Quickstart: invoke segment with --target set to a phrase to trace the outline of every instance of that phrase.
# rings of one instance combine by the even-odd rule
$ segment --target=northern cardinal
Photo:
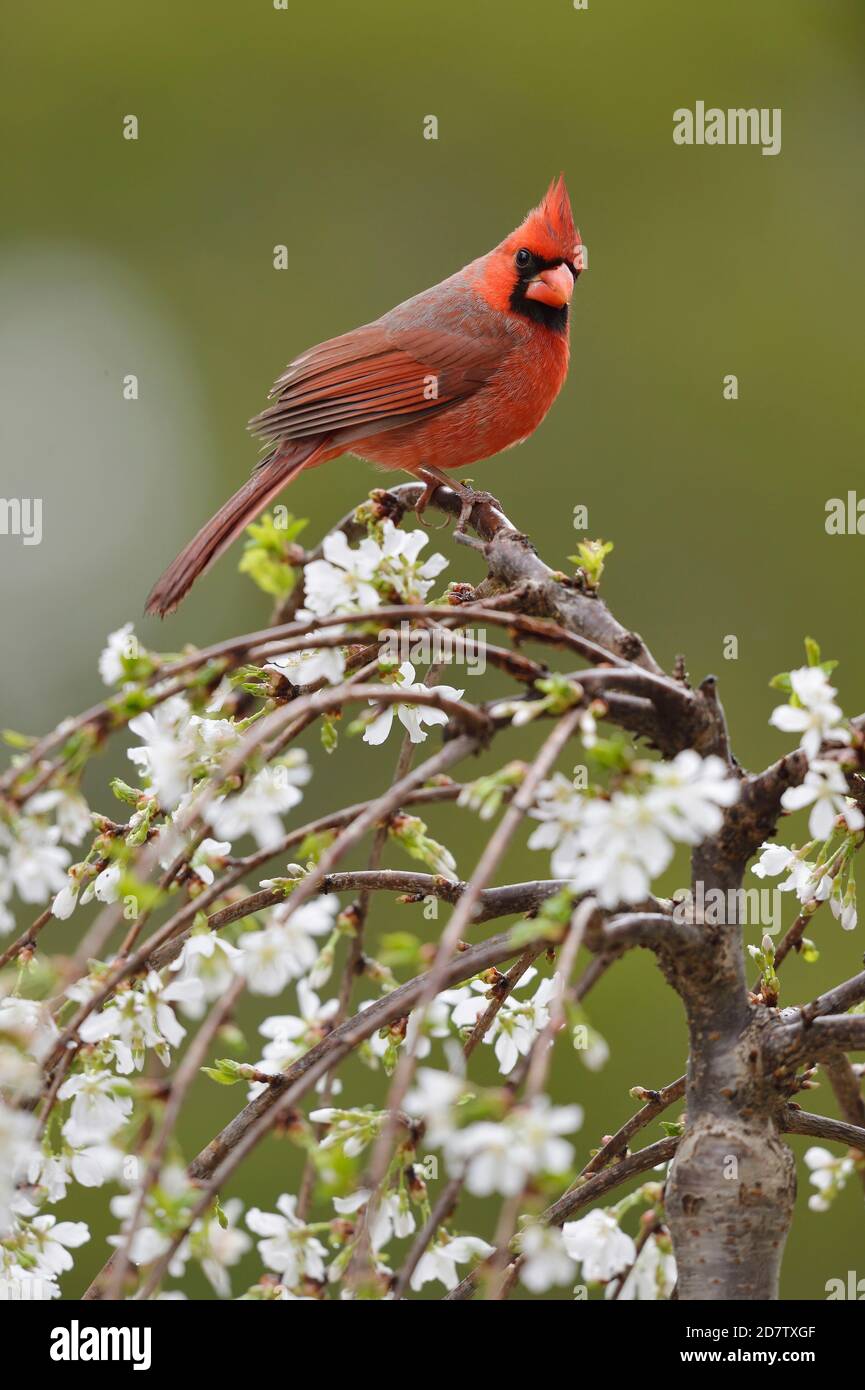
[[[145,610],[162,616],[174,610],[197,578],[225,550],[261,509],[301,472],[348,452],[388,469],[402,469],[426,483],[420,510],[441,483],[454,487],[464,502],[461,525],[476,495],[452,483],[441,470],[463,468],[526,439],[541,422],[564,384],[569,360],[568,305],[582,265],[582,243],[575,225],[563,176],[553,181],[542,201],[503,242],[444,281],[402,303],[373,322],[310,349],[292,361],[270,391],[271,404],[250,422],[250,429],[272,446],[250,477],[194,537],[155,584]]]

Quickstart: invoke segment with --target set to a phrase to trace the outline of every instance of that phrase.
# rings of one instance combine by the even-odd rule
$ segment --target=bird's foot
[[[485,504],[492,506],[502,512],[502,506],[498,499],[486,490],[476,490],[465,484],[457,484],[453,482],[449,484],[459,499],[461,504],[460,514],[454,529],[455,533],[464,533],[474,507]]]
[[[442,529],[449,524],[447,515],[442,522],[436,526],[424,520],[424,514],[434,494],[442,484],[437,478],[424,478],[425,485],[424,490],[419,498],[414,510],[419,523],[427,529],[435,530]]]

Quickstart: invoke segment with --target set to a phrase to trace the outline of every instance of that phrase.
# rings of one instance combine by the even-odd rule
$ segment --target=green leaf
[[[37,740],[34,736],[29,736],[10,729],[2,729],[2,739],[7,745],[13,748],[26,750],[32,747],[36,744]]]
[[[203,1066],[200,1070],[218,1084],[225,1086],[231,1086],[244,1079],[244,1070],[248,1073],[250,1069],[228,1058],[217,1059],[215,1066],[211,1067]]]
[[[577,566],[581,571],[588,586],[593,589],[598,589],[604,570],[606,557],[614,548],[614,544],[599,539],[578,542],[577,554],[568,557],[569,561]]]
[[[284,524],[278,524],[273,512],[266,512],[259,521],[246,528],[248,538],[239,565],[239,572],[247,574],[263,592],[280,599],[291,593],[296,583],[296,567],[299,558],[294,542],[308,522],[286,513]]]

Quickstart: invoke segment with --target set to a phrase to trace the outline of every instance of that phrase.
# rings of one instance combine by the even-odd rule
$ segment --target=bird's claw
[[[502,508],[500,501],[487,491],[477,491],[463,486],[456,490],[461,503],[460,514],[455,527],[455,533],[461,533],[465,531],[472,512],[476,506],[486,504],[491,505],[501,512]]]
[[[426,481],[424,490],[415,507],[415,512],[418,522],[426,529],[435,530],[442,529],[448,525],[449,518],[445,516],[444,520],[437,526],[427,522],[424,518],[424,513],[434,494],[441,484],[436,480]]]

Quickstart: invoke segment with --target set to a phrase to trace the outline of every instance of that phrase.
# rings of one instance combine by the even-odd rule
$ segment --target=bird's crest
[[[537,255],[546,260],[554,261],[560,259],[573,263],[578,260],[581,238],[575,225],[570,201],[564,178],[561,173],[550,185],[544,197],[538,206],[530,211],[526,218],[507,240],[507,247],[525,244]]]

